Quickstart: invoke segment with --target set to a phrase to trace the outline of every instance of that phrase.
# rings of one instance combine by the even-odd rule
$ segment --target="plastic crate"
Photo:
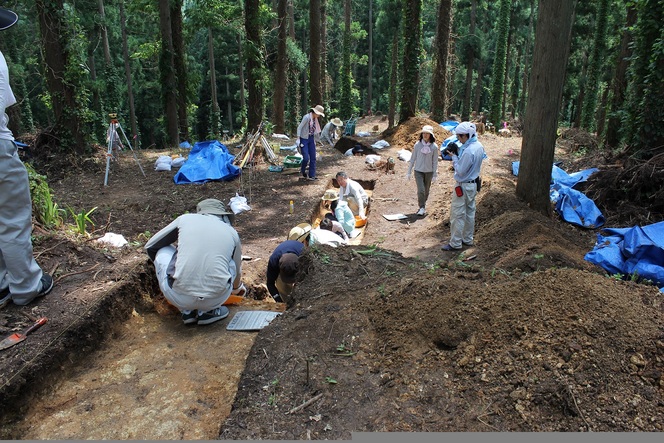
[[[283,163],[284,168],[296,168],[300,167],[303,159],[297,156],[286,156]]]

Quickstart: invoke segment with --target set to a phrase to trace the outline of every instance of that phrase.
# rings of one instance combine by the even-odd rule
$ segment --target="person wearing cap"
[[[226,209],[225,205],[217,199],[205,199],[197,204],[197,213],[183,214],[153,236],[145,245],[146,252],[154,264],[160,288],[166,299],[181,311],[182,319],[185,324],[195,323],[202,325],[213,323],[228,316],[229,310],[223,305],[231,294],[242,296],[247,292],[241,280],[242,251],[239,237],[232,225],[234,214]]]
[[[476,197],[480,183],[480,173],[482,162],[486,156],[483,145],[478,141],[475,124],[467,121],[459,124],[454,131],[461,145],[458,149],[445,149],[452,159],[454,170],[455,189],[452,194],[450,218],[450,227],[451,233],[449,243],[443,246],[443,250],[448,251],[461,249],[463,245],[472,246],[474,242],[474,235],[476,204]]]
[[[326,141],[332,146],[335,144],[338,137],[337,128],[343,126],[343,122],[338,118],[332,118],[323,128],[321,134],[321,139]]]
[[[336,174],[336,180],[340,187],[339,192],[339,200],[348,202],[348,206],[349,206],[354,215],[359,215],[361,219],[366,219],[366,208],[369,202],[367,193],[359,183],[349,178],[346,172],[341,171]]]
[[[268,291],[275,301],[280,302],[287,302],[286,298],[291,294],[294,287],[299,266],[299,257],[304,250],[304,243],[302,239],[307,238],[311,227],[309,225],[309,229],[295,232],[292,230],[288,240],[278,245],[271,255],[268,261],[266,277]]]
[[[37,298],[44,296],[52,290],[54,282],[50,275],[43,272],[33,256],[32,235],[32,203],[30,194],[28,172],[19,157],[12,132],[8,128],[8,117],[5,110],[17,102],[10,86],[8,65],[4,56],[0,51],[0,308],[6,306],[10,301],[17,305],[26,305]],[[18,21],[18,16],[11,10],[0,8],[0,30],[8,29]]]
[[[320,124],[318,120],[319,117],[325,117],[323,105],[316,105],[303,117],[297,129],[297,133],[299,138],[299,145],[303,158],[301,166],[301,175],[309,180],[317,180],[316,173],[316,148],[315,139],[321,132]],[[308,165],[308,177],[306,171]]]
[[[422,129],[418,142],[414,145],[406,177],[409,181],[414,168],[417,188],[418,208],[417,215],[422,216],[426,215],[425,206],[428,199],[431,185],[437,178],[438,156],[439,158],[438,147],[435,142],[435,136],[433,132],[433,127],[429,125],[425,125]]]

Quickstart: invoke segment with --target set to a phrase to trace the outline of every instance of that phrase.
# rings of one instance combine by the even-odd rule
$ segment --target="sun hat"
[[[323,105],[317,105],[312,108],[312,110],[313,112],[320,116],[325,117]]]
[[[343,126],[343,122],[338,118],[334,118],[330,121],[336,126],[339,127]]]
[[[304,222],[306,223],[301,223],[291,229],[289,233],[288,238],[290,240],[301,241],[299,242],[305,243],[308,236],[311,230],[311,224]]]
[[[326,201],[334,201],[339,199],[338,192],[334,189],[330,189],[326,190],[321,200]]]
[[[279,263],[279,270],[280,268],[279,276],[284,283],[289,284],[295,283],[299,266],[299,258],[297,254],[293,253],[286,253],[281,256]]]
[[[424,132],[431,134],[432,136],[436,136],[435,135],[433,131],[433,127],[429,125],[424,125],[421,131],[422,133],[426,133]]]
[[[218,200],[210,198],[200,201],[197,205],[197,214],[207,214],[227,216],[229,224],[233,224],[235,218],[235,214],[231,211],[227,210],[225,204]]]
[[[0,30],[4,30],[9,28],[15,24],[18,20],[18,15],[12,11],[8,9],[0,7]]]
[[[454,130],[455,135],[463,134],[467,134],[471,137],[476,134],[476,127],[475,123],[467,122],[468,121],[460,123]]]

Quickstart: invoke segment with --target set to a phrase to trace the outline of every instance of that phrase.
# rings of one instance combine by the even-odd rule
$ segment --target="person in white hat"
[[[301,175],[309,180],[317,180],[316,173],[316,148],[315,139],[321,132],[320,124],[318,120],[319,117],[325,117],[323,105],[316,105],[303,117],[301,122],[298,127],[297,132],[299,139],[299,145],[303,159],[301,166]],[[307,175],[307,166],[309,170]]]
[[[417,215],[422,216],[426,215],[425,206],[428,199],[431,185],[437,178],[437,172],[439,153],[438,147],[435,142],[435,137],[432,126],[426,125],[422,128],[418,143],[414,145],[406,177],[409,181],[414,168],[417,188],[418,208]]]
[[[17,102],[10,86],[8,64],[0,51],[0,307],[6,306],[10,301],[18,305],[25,305],[37,298],[48,294],[53,288],[53,279],[49,274],[44,273],[34,258],[31,236],[32,230],[32,203],[30,194],[28,173],[17,152],[17,146],[12,133],[8,128],[9,119],[5,110]],[[0,30],[8,29],[18,21],[18,16],[14,12],[0,7]]]
[[[337,139],[338,139],[337,128],[343,126],[343,122],[338,118],[332,118],[323,128],[321,134],[321,139],[327,142],[331,147],[335,144]]]
[[[452,194],[450,221],[450,227],[451,233],[449,243],[443,246],[443,250],[448,251],[461,249],[463,245],[470,246],[474,244],[474,235],[476,204],[476,196],[481,184],[480,174],[482,162],[486,156],[483,145],[478,141],[475,124],[470,122],[461,122],[454,131],[461,145],[458,150],[446,148],[446,153],[451,156],[454,169],[455,188]]]
[[[197,213],[183,214],[157,233],[146,243],[145,248],[149,258],[153,261],[160,288],[166,299],[181,311],[183,323],[205,325],[221,320],[229,315],[229,310],[223,305],[231,294],[243,296],[247,291],[242,281],[242,252],[239,236],[231,224],[234,216],[221,201],[214,199],[205,199],[197,204]]]

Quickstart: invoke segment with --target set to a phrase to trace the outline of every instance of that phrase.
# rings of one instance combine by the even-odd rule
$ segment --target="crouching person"
[[[287,297],[291,294],[295,284],[299,265],[299,257],[303,251],[311,230],[311,226],[306,223],[302,223],[292,229],[287,240],[278,245],[270,256],[268,263],[266,277],[268,291],[275,301],[280,302],[288,302]]]
[[[247,291],[241,281],[241,259],[242,255],[240,239],[232,224],[233,212],[227,211],[223,203],[215,199],[206,199],[197,204],[197,214],[183,214],[153,236],[145,246],[149,258],[153,261],[160,288],[166,299],[181,311],[183,323],[188,324],[196,323],[200,325],[211,324],[228,316],[229,310],[223,305],[230,295],[243,295]]]

